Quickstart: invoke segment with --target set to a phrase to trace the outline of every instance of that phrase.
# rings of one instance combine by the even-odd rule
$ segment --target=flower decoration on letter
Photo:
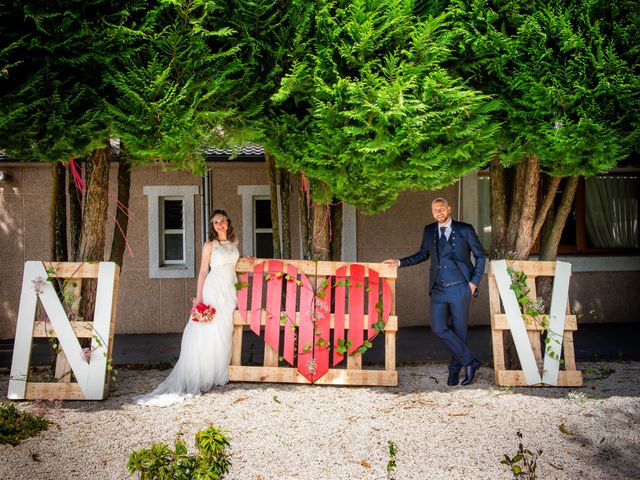
[[[46,284],[47,283],[46,279],[41,276],[38,276],[32,280],[32,287],[36,294],[38,295],[42,294],[43,290],[43,288]]]
[[[214,318],[216,311],[214,307],[207,305],[203,303],[199,303],[192,308],[191,313],[192,320],[196,322],[211,322]]]

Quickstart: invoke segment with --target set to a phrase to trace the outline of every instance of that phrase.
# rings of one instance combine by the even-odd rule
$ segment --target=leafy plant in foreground
[[[524,448],[522,441],[523,436],[521,431],[517,430],[517,435],[519,439],[517,454],[512,457],[506,454],[504,455],[505,459],[500,462],[501,464],[508,465],[511,469],[514,479],[519,480],[534,480],[537,478],[536,473],[537,461],[542,452],[539,448],[535,453],[528,449]]]
[[[231,444],[225,431],[214,426],[210,427],[197,433],[194,440],[199,453],[192,455],[188,454],[186,443],[179,439],[174,442],[174,451],[166,444],[156,443],[147,448],[132,452],[126,466],[132,475],[138,472],[141,480],[155,480],[220,479],[229,471],[231,464],[225,449]]]
[[[0,406],[0,444],[9,444],[15,446],[22,440],[37,435],[42,431],[48,429],[50,422],[41,416],[33,415],[27,412],[19,412],[13,403],[2,403]]]

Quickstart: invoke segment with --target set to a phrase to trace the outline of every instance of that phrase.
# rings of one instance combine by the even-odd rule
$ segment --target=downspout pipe
[[[211,188],[210,173],[208,169],[203,176],[201,181],[202,185],[201,206],[201,243],[204,244],[208,239],[208,227],[209,229],[208,220],[210,215],[211,197]]]

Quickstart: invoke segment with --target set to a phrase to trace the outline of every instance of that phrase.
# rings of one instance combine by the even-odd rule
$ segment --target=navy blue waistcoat
[[[455,261],[453,246],[449,240],[445,243],[438,241],[438,251],[439,255],[438,264],[438,270],[435,283],[439,285],[446,286],[458,283],[465,282],[466,280]]]

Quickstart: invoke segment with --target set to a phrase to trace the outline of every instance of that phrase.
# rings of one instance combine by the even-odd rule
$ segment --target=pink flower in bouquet
[[[212,321],[215,315],[216,311],[214,307],[207,305],[203,303],[199,303],[192,308],[191,313],[192,320],[196,322],[208,322]]]

